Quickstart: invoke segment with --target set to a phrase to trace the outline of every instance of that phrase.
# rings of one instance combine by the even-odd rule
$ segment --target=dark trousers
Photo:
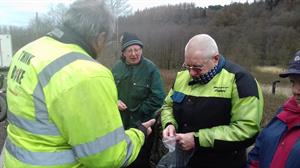
[[[146,139],[145,143],[142,147],[139,153],[137,158],[133,163],[128,166],[128,168],[150,168],[150,161],[151,151],[153,143],[153,137],[151,135]]]
[[[244,149],[239,149],[241,150],[229,151],[222,151],[224,152],[219,151],[199,150],[195,151],[195,152],[188,165],[187,168],[220,168],[224,167],[233,168],[245,168],[246,166],[246,150]]]

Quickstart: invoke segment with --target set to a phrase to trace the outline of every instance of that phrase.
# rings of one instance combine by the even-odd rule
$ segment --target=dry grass
[[[269,85],[265,84],[261,84],[261,87],[263,91],[264,101],[264,118],[263,116],[262,126],[265,126],[270,119],[274,116],[277,110],[288,97],[292,95],[290,88],[288,86],[284,85],[283,86],[279,84],[278,85],[276,88],[276,91],[274,95],[271,91],[272,89],[270,83]]]
[[[277,75],[278,74],[284,70],[282,67],[272,66],[257,66],[254,68],[257,72],[258,71],[262,73],[269,73]]]
[[[265,92],[263,93],[264,99],[264,110],[263,119],[261,124],[263,127],[273,118],[276,113],[278,109],[283,103],[287,98],[286,96],[278,94],[278,95],[269,94]]]
[[[292,95],[290,87],[286,85],[280,85],[280,84],[279,82],[276,86],[275,93],[276,95],[280,95],[286,97],[288,97]],[[271,84],[262,84],[264,83],[260,84],[261,87],[265,94],[271,95],[272,93],[272,88]]]
[[[262,126],[265,126],[274,115],[275,114],[277,110],[282,104],[291,94],[291,92],[289,88],[289,84],[288,79],[283,79],[278,77],[278,75],[283,69],[279,67],[256,67],[251,70],[251,72],[256,79],[257,79],[260,84],[263,91],[264,99],[264,115],[262,123]],[[177,72],[176,70],[161,70],[161,74],[165,85],[165,89],[167,93],[172,86]],[[276,92],[275,94],[272,94],[272,82],[280,79],[280,83],[277,83]]]
[[[169,70],[164,69],[160,70],[162,78],[164,82],[164,87],[167,94],[168,92],[171,88],[174,82],[175,76],[176,78],[177,71],[175,70]]]
[[[279,73],[284,71],[284,69],[280,67],[268,66],[264,67],[260,66],[261,67],[257,67],[253,68],[251,72],[256,79],[257,79],[261,86],[263,91],[264,97],[264,115],[262,123],[262,126],[265,126],[276,113],[278,108],[279,108],[288,97],[292,95],[288,78],[280,78],[278,75]],[[277,80],[281,81],[276,85],[276,90],[275,94],[272,94],[272,83]]]

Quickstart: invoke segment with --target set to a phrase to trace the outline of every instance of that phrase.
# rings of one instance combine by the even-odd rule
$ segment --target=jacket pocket
[[[133,98],[143,99],[147,97],[148,97],[149,92],[150,88],[150,85],[146,83],[141,83],[135,82],[131,84],[133,85],[132,94]]]

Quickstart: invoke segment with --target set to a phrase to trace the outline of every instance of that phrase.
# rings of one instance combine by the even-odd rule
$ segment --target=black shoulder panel
[[[239,97],[242,98],[250,96],[254,96],[258,98],[259,98],[258,87],[256,82],[254,78],[250,73],[240,66],[230,61],[226,60],[226,64],[225,64],[224,68],[231,73],[233,73],[235,76],[236,83],[238,91]]]

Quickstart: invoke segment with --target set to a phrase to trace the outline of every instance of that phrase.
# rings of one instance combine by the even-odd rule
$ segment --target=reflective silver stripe
[[[67,65],[77,60],[86,60],[94,62],[96,62],[94,59],[89,56],[79,53],[71,52],[73,53],[69,53],[55,60],[45,67],[39,74],[39,80],[41,83],[43,87],[47,85],[53,75]]]
[[[7,138],[6,141],[6,146],[7,151],[17,159],[25,163],[34,165],[49,166],[57,165],[66,164],[76,163],[76,158],[75,160],[74,154],[72,150],[68,150],[56,152],[34,152],[26,150],[15,145]]]
[[[75,152],[75,155],[80,158],[95,154],[103,151],[119,143],[123,140],[125,139],[125,132],[123,126],[118,128],[112,132],[109,133],[104,136],[99,138],[92,142],[87,143],[72,147]]]
[[[45,103],[45,99],[43,89],[48,83],[53,75],[66,66],[73,62],[77,60],[87,60],[95,62],[92,58],[86,55],[79,53],[72,52],[62,56],[52,62],[48,65],[38,74],[39,82],[36,87],[36,88],[33,93],[35,108],[36,115],[36,119],[41,121],[41,123],[50,124],[48,120],[48,111]]]
[[[40,121],[41,122],[46,121],[45,125],[48,121],[48,113],[47,108],[45,103],[45,99],[43,89],[40,83],[38,83],[33,93],[33,98],[35,109],[36,119]]]
[[[53,75],[64,67],[73,62],[77,60],[87,60],[97,62],[90,57],[79,53],[72,52],[60,57],[52,62],[43,69],[38,75],[39,81],[33,93],[33,99],[35,107],[36,120],[30,120],[23,117],[18,116],[11,113],[8,116],[10,122],[15,125],[19,127],[24,129],[29,132],[42,135],[60,135],[59,131],[55,125],[49,121],[48,115],[48,111],[47,107],[45,103],[45,98],[43,90],[43,87],[47,85]]]
[[[59,133],[55,125],[51,123],[47,123],[47,125],[38,121],[34,120],[30,120],[23,117],[18,117],[11,112],[9,110],[7,114],[8,116],[8,120],[11,124],[12,123],[18,127],[35,134],[39,134],[46,135],[44,134],[51,135],[59,135]]]
[[[129,137],[126,135],[125,139],[127,144],[127,151],[125,159],[122,165],[122,167],[127,167],[128,166],[128,162],[132,154],[133,150],[133,146]]]

